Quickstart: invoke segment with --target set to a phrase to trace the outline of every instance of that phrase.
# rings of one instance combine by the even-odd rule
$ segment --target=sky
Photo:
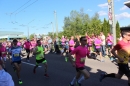
[[[101,20],[105,19],[104,18],[108,19],[108,7],[107,0],[0,0],[0,31],[11,31],[24,32],[25,36],[26,35],[28,34],[28,27],[29,29],[29,34],[33,34],[31,33],[40,34],[47,34],[48,32],[52,32],[53,30],[52,26],[54,27],[54,31],[56,31],[55,28],[55,22],[54,11],[56,11],[57,17],[58,26],[58,30],[60,31],[64,30],[62,28],[64,25],[64,18],[70,15],[70,12],[73,10],[80,11],[81,8],[83,8],[85,13],[89,14],[90,17],[94,15],[97,12],[99,15]],[[120,26],[126,26],[130,24],[129,19],[130,21],[130,9],[123,4],[124,2],[124,0],[114,0],[114,5],[116,20],[118,20],[120,24]],[[52,21],[52,25],[51,23]]]

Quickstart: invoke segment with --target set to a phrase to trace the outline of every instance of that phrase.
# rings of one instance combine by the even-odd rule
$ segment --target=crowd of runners
[[[99,58],[100,62],[105,62],[104,58],[108,57],[112,61],[116,60],[117,58],[117,62],[119,67],[118,72],[117,74],[113,73],[109,74],[105,73],[102,73],[100,77],[100,81],[107,77],[117,78],[121,78],[124,74],[128,77],[128,86],[130,86],[130,73],[128,65],[129,61],[130,53],[129,49],[130,47],[130,30],[125,30],[121,32],[120,38],[116,39],[114,39],[112,34],[110,32],[106,37],[101,31],[99,35],[91,34],[92,35],[88,35],[86,32],[85,36],[82,36],[78,35],[74,37],[75,36],[71,36],[69,39],[67,36],[63,36],[60,38],[56,37],[55,39],[48,37],[45,39],[39,38],[41,39],[35,39],[35,38],[32,40],[26,39],[28,40],[21,40],[15,39],[11,41],[5,41],[0,43],[0,77],[2,77],[2,73],[4,75],[9,75],[3,77],[10,77],[10,79],[8,85],[3,85],[5,84],[0,81],[0,86],[14,86],[13,80],[12,80],[10,75],[7,73],[8,69],[6,69],[6,59],[8,58],[10,61],[13,67],[13,68],[17,75],[19,81],[19,85],[20,84],[24,83],[22,82],[20,74],[21,70],[21,57],[25,56],[24,55],[21,51],[25,50],[27,54],[27,59],[26,57],[27,62],[31,63],[29,59],[30,54],[32,54],[36,59],[36,65],[33,70],[33,73],[36,73],[36,68],[38,67],[39,63],[43,63],[45,67],[45,72],[44,76],[46,77],[50,77],[49,76],[47,72],[48,67],[47,65],[47,61],[45,58],[45,54],[53,52],[59,55],[60,53],[65,59],[66,63],[68,60],[69,59],[72,64],[76,69],[77,72],[75,77],[73,79],[69,84],[69,86],[74,86],[75,81],[77,85],[77,86],[81,86],[81,82],[84,80],[88,79],[90,76],[89,72],[85,69],[85,61],[86,57],[90,58],[91,59],[97,59],[97,56],[101,57]],[[118,40],[118,43],[115,45],[113,45],[113,40]],[[83,75],[83,76],[80,75],[84,74]]]

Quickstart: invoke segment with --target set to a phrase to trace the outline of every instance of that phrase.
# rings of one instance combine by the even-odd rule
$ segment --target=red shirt
[[[118,50],[117,51],[117,55],[125,61],[122,63],[126,64],[129,62],[130,52],[130,43],[127,43],[122,40],[118,42],[114,47],[114,49]],[[121,63],[119,60],[118,59],[118,63]]]
[[[26,49],[30,49],[31,45],[32,46],[30,42],[25,42],[24,44]]]

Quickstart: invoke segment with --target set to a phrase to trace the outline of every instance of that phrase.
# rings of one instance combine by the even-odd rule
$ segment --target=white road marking
[[[33,66],[35,66],[35,64],[33,64],[21,61],[23,62],[21,63],[27,64]],[[43,66],[39,66],[37,67],[41,67]]]

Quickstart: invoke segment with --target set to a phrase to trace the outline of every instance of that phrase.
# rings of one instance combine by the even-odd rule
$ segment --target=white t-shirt
[[[14,82],[13,81],[11,75],[3,70],[0,70],[0,86],[14,86]]]
[[[106,45],[105,36],[103,35],[101,36],[102,44],[102,45]]]

